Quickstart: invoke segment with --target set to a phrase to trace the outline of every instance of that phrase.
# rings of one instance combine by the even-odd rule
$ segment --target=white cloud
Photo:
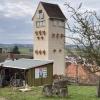
[[[70,3],[72,6],[77,8],[78,5],[82,2],[83,2],[82,9],[83,12],[86,9],[90,10],[97,11],[98,14],[100,10],[99,4],[100,6],[100,0],[0,0],[0,17],[3,17],[0,19],[4,20],[7,18],[5,17],[13,19],[14,23],[18,24],[13,26],[11,26],[11,20],[10,22],[9,20],[7,24],[5,20],[4,22],[6,23],[1,22],[0,26],[3,26],[1,27],[5,29],[1,29],[0,30],[0,42],[1,40],[4,41],[9,40],[10,42],[10,39],[13,40],[12,42],[14,42],[14,39],[15,39],[19,40],[18,39],[22,40],[20,39],[32,40],[33,36],[32,38],[32,33],[30,29],[31,29],[32,24],[31,19],[36,9],[39,2],[40,1],[48,2],[53,3],[54,3],[58,4],[68,19],[69,17],[69,12],[68,14],[66,6],[64,6],[65,2],[70,2]],[[20,22],[16,23],[18,20],[23,20],[22,19],[24,20],[21,22],[25,23],[23,26]],[[8,27],[13,27],[11,28],[9,28],[10,33],[12,34],[9,34],[7,30],[8,28]],[[67,42],[72,43],[71,40],[67,39],[66,40]],[[66,31],[66,35],[70,35],[71,37],[71,34],[67,32]],[[17,32],[18,28],[21,34],[18,34]],[[22,25],[23,27],[22,29],[19,27],[17,27]],[[7,27],[5,28],[6,24],[9,26]],[[25,30],[24,31],[24,26],[27,29]],[[30,31],[29,32],[28,34],[26,30]],[[17,17],[19,19],[17,20],[15,20]],[[30,27],[26,27],[27,24]],[[3,33],[6,33],[6,38],[5,35]],[[13,31],[14,30],[15,33],[14,35]],[[27,33],[24,33],[25,31]],[[11,29],[13,28],[13,30]],[[23,33],[21,33],[22,31]]]
[[[38,4],[40,0],[33,0],[35,1],[31,0],[11,0],[7,1],[9,0],[4,0],[4,2],[2,3],[0,3],[0,12],[3,12],[4,16],[9,17],[24,17],[28,15],[32,16],[33,15]],[[82,9],[96,10],[96,11],[100,10],[99,5],[98,5],[100,1],[96,0],[98,1],[92,0],[87,0],[89,1],[85,0],[84,1],[82,0],[75,0],[77,1],[73,0],[70,0],[66,2],[70,2],[70,4],[71,4],[75,7],[76,7],[80,4],[79,3],[83,2],[83,7]],[[41,0],[44,1],[52,3],[56,3],[59,4],[64,13],[68,12],[65,10],[68,9],[64,6],[64,2],[65,4],[66,0],[47,0],[49,1],[45,0]]]
[[[3,12],[4,16],[7,17],[19,17],[32,16],[33,10],[32,6],[25,3],[21,1],[17,3],[15,2],[4,2],[3,6],[1,3],[0,6],[0,12]]]

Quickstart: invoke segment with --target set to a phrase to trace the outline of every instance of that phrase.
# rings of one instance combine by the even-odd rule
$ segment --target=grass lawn
[[[8,99],[6,100],[100,100],[100,99],[96,97],[96,87],[94,86],[69,86],[69,96],[65,98],[55,97],[45,97],[41,94],[42,88],[40,87],[33,87],[32,91],[28,92],[20,92],[17,90],[15,90],[11,88],[0,88],[0,95],[1,99],[3,97]]]

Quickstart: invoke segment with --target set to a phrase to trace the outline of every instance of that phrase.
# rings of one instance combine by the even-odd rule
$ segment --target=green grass
[[[20,53],[23,54],[31,54],[33,52],[30,52],[30,49],[32,48],[19,48]]]
[[[0,88],[0,97],[8,98],[6,99],[9,100],[100,100],[98,97],[97,99],[96,92],[96,87],[94,86],[70,86],[68,87],[69,91],[69,96],[65,98],[61,98],[56,96],[54,97],[45,97],[41,94],[42,88],[40,87],[34,87],[33,86],[32,91],[28,92],[20,92],[17,90],[15,90],[11,88]]]

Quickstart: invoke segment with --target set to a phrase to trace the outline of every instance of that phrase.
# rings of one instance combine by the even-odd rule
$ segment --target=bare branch
[[[67,3],[65,3],[65,6],[67,6],[68,10],[71,14],[71,15],[70,19],[74,21],[72,26],[67,20],[67,25],[66,23],[67,27],[64,29],[66,29],[70,32],[75,34],[79,34],[80,37],[66,37],[69,38],[75,43],[76,43],[78,48],[81,46],[83,46],[83,48],[80,48],[80,52],[81,51],[85,54],[85,53],[87,54],[83,56],[86,58],[90,59],[91,61],[95,61],[100,67],[100,18],[98,17],[96,12],[92,12],[85,10],[87,11],[83,12],[81,11],[80,13],[80,9],[82,5],[82,2],[77,9],[74,8]]]

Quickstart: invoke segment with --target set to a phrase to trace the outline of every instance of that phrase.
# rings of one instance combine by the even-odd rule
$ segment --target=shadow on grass
[[[71,100],[71,97],[69,96],[64,97],[54,96],[49,97],[45,96],[41,96],[41,98],[40,96],[41,100],[66,100],[70,99]]]

